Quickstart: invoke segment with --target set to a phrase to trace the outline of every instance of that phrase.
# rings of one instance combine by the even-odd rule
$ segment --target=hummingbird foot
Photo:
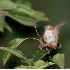
[[[46,46],[48,45],[44,43],[45,44],[41,43],[39,46],[40,51],[41,50]]]

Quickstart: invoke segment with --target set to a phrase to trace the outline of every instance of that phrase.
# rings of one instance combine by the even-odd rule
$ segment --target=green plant
[[[12,0],[0,0],[0,32],[4,32],[4,28],[5,28],[11,32],[12,32],[12,31],[11,27],[7,24],[5,20],[5,16],[7,16],[12,19],[18,22],[23,25],[30,26],[34,26],[34,22],[35,20],[40,21],[48,21],[49,20],[45,15],[45,14],[39,11],[36,11],[32,9],[32,6],[30,2],[26,0],[14,0],[16,1]],[[12,22],[12,24],[13,24],[13,23]]]
[[[11,32],[12,32],[12,30],[10,26],[5,22],[5,16],[7,16],[18,22],[23,25],[29,26],[33,27],[31,26],[34,26],[34,22],[37,21],[49,21],[49,20],[45,15],[45,14],[39,11],[36,11],[32,9],[32,6],[30,2],[26,0],[0,0],[0,32],[4,32],[4,28],[5,28]],[[14,68],[18,68],[33,69],[42,69],[54,64],[57,64],[60,68],[64,68],[64,54],[57,53],[57,54],[52,57],[52,59],[49,58],[50,61],[47,60],[47,61],[42,60],[42,58],[43,58],[47,55],[51,53],[49,51],[49,53],[44,50],[38,50],[33,53],[33,55],[32,59],[30,59],[23,53],[19,50],[16,49],[21,43],[28,39],[34,39],[39,41],[39,39],[33,38],[24,38],[26,39],[20,38],[16,38],[18,39],[15,39],[10,42],[9,43],[7,47],[0,47],[0,49],[5,51],[5,53],[3,55],[3,66],[4,66],[12,54],[18,57],[28,64],[27,66],[23,65],[21,65]]]
[[[18,39],[15,39],[10,42],[9,43],[7,47],[0,47],[0,49],[6,51],[3,55],[3,64],[4,66],[12,54],[20,58],[21,60],[22,58],[24,62],[28,63],[28,65],[27,66],[23,65],[21,65],[14,68],[19,68],[32,69],[42,69],[51,65],[56,64],[61,68],[64,68],[64,54],[57,53],[57,54],[53,56],[53,57],[49,62],[48,60],[46,61],[42,60],[42,59],[45,55],[50,54],[44,50],[39,50],[34,52],[32,59],[28,59],[27,56],[20,51],[16,49],[22,42],[30,38],[24,38],[26,39],[20,38],[16,38]],[[34,39],[36,38],[31,38]],[[50,57],[51,57],[51,56],[50,55]],[[46,58],[47,58],[47,57],[46,56]]]

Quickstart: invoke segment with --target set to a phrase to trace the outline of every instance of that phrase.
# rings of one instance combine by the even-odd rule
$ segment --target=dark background
[[[68,20],[67,24],[66,24],[62,27],[61,32],[59,36],[59,41],[62,45],[62,47],[57,51],[60,53],[64,53],[65,55],[65,68],[70,68],[70,0],[28,0],[32,3],[33,9],[44,12],[46,15],[50,20],[49,22],[39,22],[40,24],[44,26],[48,24],[52,24],[53,26],[57,25],[60,21],[66,18]],[[7,45],[9,42],[10,41],[17,38],[21,38],[24,37],[22,38],[30,37],[34,37],[38,38],[34,28],[33,27],[29,27],[22,25],[8,17],[5,18],[5,19],[8,24],[9,24],[13,31],[13,33],[8,32],[5,28],[5,32],[4,33],[0,33],[0,46],[7,46]],[[16,48],[20,50],[29,58],[32,58],[33,53],[37,50],[38,50],[38,48],[39,42],[34,40],[30,40],[32,39],[24,41],[21,45],[18,46],[20,47]],[[2,60],[3,55],[4,51],[0,51],[0,68],[14,68],[16,66],[21,64],[25,64],[17,57],[12,55],[10,59],[8,61],[4,67],[3,67]],[[43,35],[44,31],[42,27],[38,27],[38,30],[41,36]]]

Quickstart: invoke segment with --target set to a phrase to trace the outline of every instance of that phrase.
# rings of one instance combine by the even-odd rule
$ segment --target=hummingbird
[[[67,22],[64,20],[62,21],[58,24],[56,26],[48,25],[45,27],[45,31],[43,37],[43,38],[45,42],[46,43],[41,45],[46,46],[50,48],[51,49],[56,49],[59,43],[58,41],[59,37],[58,35],[60,34],[61,27]],[[61,45],[61,44],[60,43],[60,45]]]
[[[66,20],[62,20],[60,23],[55,26],[50,25],[46,25],[45,30],[43,35],[43,39],[45,43],[43,43],[42,39],[39,34],[36,28],[36,20],[35,23],[35,29],[37,33],[37,34],[40,39],[39,41],[40,41],[39,49],[43,49],[43,47],[49,48],[50,50],[55,49],[58,47],[62,46],[61,45],[58,41],[59,37],[58,35],[60,34],[60,31],[62,27],[66,22]]]

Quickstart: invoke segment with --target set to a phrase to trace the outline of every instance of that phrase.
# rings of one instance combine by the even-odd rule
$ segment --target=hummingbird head
[[[55,28],[51,25],[47,25],[45,29],[46,30],[53,30]]]

